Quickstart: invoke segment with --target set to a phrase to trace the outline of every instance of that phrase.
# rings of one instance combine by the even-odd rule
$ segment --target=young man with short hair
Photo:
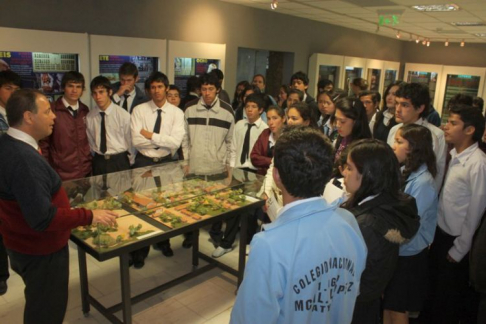
[[[182,109],[181,107],[181,103],[180,88],[175,85],[169,85],[169,88],[167,94],[167,99],[169,103],[173,104],[173,105]]]
[[[71,71],[64,74],[61,82],[61,86],[64,92],[63,96],[51,104],[52,109],[57,118],[53,128],[52,134],[40,142],[42,153],[52,167],[60,176],[63,181],[81,178],[91,175],[92,167],[92,157],[87,136],[85,119],[89,111],[88,107],[80,101],[85,88],[85,81],[84,76],[80,73],[75,71]]]
[[[21,81],[20,76],[16,73],[10,70],[0,71],[0,135],[7,132],[9,126],[7,121],[6,112],[5,108],[8,100],[13,93],[19,89],[21,85]]]
[[[387,143],[393,148],[396,133],[403,125],[412,124],[417,124],[426,127],[431,131],[433,139],[433,147],[436,158],[437,168],[437,173],[435,181],[438,191],[440,191],[444,175],[447,152],[447,146],[444,137],[444,132],[437,127],[429,123],[425,118],[430,102],[430,97],[428,87],[418,83],[402,83],[399,87],[395,94],[396,98],[395,120],[398,124],[391,128],[388,136]]]
[[[136,84],[139,80],[138,70],[135,64],[129,62],[125,62],[120,66],[119,71],[119,81],[112,85],[113,91],[112,101],[130,113],[132,113],[134,108],[140,104],[147,102],[149,100],[143,91],[138,88]]]
[[[368,121],[370,130],[373,134],[373,130],[375,122],[376,114],[379,110],[379,105],[381,100],[381,96],[378,92],[370,91],[361,91],[359,94],[359,99],[362,103],[365,108]]]
[[[316,130],[295,127],[283,133],[275,145],[273,177],[278,188],[282,191],[284,205],[275,222],[263,226],[264,230],[254,236],[243,282],[240,287],[231,315],[231,323],[351,323],[355,302],[359,292],[360,278],[365,266],[367,249],[355,218],[352,214],[338,207],[338,203],[328,204],[322,197],[325,185],[331,177],[333,166],[333,146]]]
[[[432,276],[433,299],[431,320],[436,323],[457,323],[469,314],[468,308],[471,304],[468,298],[469,251],[471,247],[472,240],[486,207],[486,155],[479,149],[478,145],[485,128],[485,119],[479,110],[470,106],[460,104],[451,106],[449,111],[450,115],[447,123],[444,128],[446,142],[454,146],[450,153],[451,159],[439,199],[438,218],[438,225],[430,253],[433,267]]]
[[[133,154],[132,148],[130,126],[130,115],[127,111],[115,104],[111,100],[112,91],[110,82],[105,76],[98,76],[93,79],[90,85],[93,100],[95,101],[96,105],[88,114],[86,120],[88,140],[90,145],[91,151],[94,152],[93,163],[93,175],[99,175],[126,170],[130,169],[130,154]]]
[[[301,71],[298,71],[291,76],[290,85],[292,89],[300,90],[304,95],[303,101],[309,106],[315,115],[316,121],[320,114],[317,103],[314,98],[307,93],[309,81],[307,74]]]
[[[219,91],[218,94],[219,99],[229,104],[231,102],[228,93],[221,87]],[[212,74],[218,78],[221,85],[222,87],[223,79],[224,81],[224,76],[223,72],[219,69],[214,69],[209,73]]]
[[[326,91],[332,91],[334,88],[334,83],[330,80],[326,79],[322,79],[318,81],[317,87],[318,93]]]

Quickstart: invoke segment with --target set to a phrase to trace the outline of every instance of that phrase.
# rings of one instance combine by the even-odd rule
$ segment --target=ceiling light
[[[465,45],[465,43],[463,39],[462,42],[460,44],[461,47],[464,47]]]
[[[442,4],[440,5],[420,5],[412,6],[412,8],[418,11],[427,12],[444,12],[460,10],[458,6],[454,4]]]
[[[426,39],[424,38],[422,42],[422,45],[426,45]]]
[[[420,41],[418,37],[415,41],[418,45]]]
[[[278,3],[278,1],[276,0],[272,0],[271,7],[272,11],[273,10],[277,9]]]
[[[468,27],[473,26],[486,26],[486,24],[483,22],[452,22],[451,24],[455,26],[460,26],[464,27],[464,26]]]
[[[400,31],[397,30],[396,34],[396,38],[400,39],[401,37]]]
[[[426,46],[429,47],[430,45],[430,41],[427,41]]]
[[[444,44],[444,46],[447,46],[445,47],[449,46],[449,42],[447,38]]]
[[[486,37],[486,33],[475,33],[474,35],[478,37]]]

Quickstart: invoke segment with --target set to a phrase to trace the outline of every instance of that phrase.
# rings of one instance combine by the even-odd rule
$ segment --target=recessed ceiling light
[[[486,37],[486,33],[476,33],[473,35],[480,37]]]
[[[452,22],[451,24],[455,26],[468,26],[466,27],[473,26],[486,26],[486,24],[483,22]]]
[[[419,11],[430,12],[444,12],[460,10],[458,6],[454,4],[441,4],[439,5],[420,5],[412,6],[412,8]]]

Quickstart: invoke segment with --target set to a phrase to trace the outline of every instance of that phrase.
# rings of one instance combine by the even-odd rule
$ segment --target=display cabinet
[[[240,284],[244,271],[248,212],[263,206],[264,202],[256,196],[262,182],[262,177],[249,172],[224,166],[219,166],[216,173],[207,172],[203,174],[188,173],[188,166],[182,162],[173,162],[158,167],[142,168],[66,182],[63,185],[71,200],[72,207],[92,209],[108,209],[118,214],[117,225],[113,227],[101,225],[84,226],[73,229],[71,240],[78,245],[82,307],[83,313],[88,314],[92,305],[111,321],[115,323],[131,323],[131,305],[156,294],[214,268],[219,267],[237,276]],[[193,232],[192,266],[186,275],[154,288],[137,296],[130,297],[129,262],[129,253],[139,249],[187,232]],[[199,229],[206,225],[239,215],[241,220],[238,269],[234,269],[200,252],[198,243]],[[122,293],[121,303],[108,307],[104,306],[89,294],[86,261],[86,253],[91,254],[98,262],[116,257],[120,258],[120,272]],[[123,309],[123,322],[112,314]],[[207,265],[199,266],[199,259],[207,261]]]

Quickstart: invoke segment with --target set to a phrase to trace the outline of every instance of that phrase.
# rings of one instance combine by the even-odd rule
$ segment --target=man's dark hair
[[[16,73],[10,70],[5,70],[7,71],[1,71],[0,74],[0,88],[4,85],[9,85],[9,84],[21,87],[21,80],[20,76]]]
[[[336,101],[335,104],[336,109],[339,109],[344,116],[353,120],[354,122],[351,135],[350,136],[352,141],[367,138],[371,138],[372,136],[369,126],[368,120],[366,114],[366,110],[364,106],[360,100],[347,97]],[[341,142],[341,137],[340,135],[336,144],[336,148],[338,148]]]
[[[318,128],[316,117],[312,110],[312,109],[307,103],[303,102],[292,103],[288,109],[296,109],[299,113],[301,117],[304,121],[309,121],[309,126],[313,128]]]
[[[108,93],[112,90],[111,85],[111,83],[108,78],[105,77],[100,75],[100,76],[95,77],[91,82],[90,85],[90,90],[93,92],[96,88],[100,87],[105,88]]]
[[[179,94],[180,97],[181,92],[180,88],[178,86],[171,84],[170,86],[169,84],[169,89],[167,90],[176,90]]]
[[[356,78],[352,80],[352,84],[355,86],[359,87],[359,89],[363,91],[368,89],[368,81],[366,79],[362,78]]]
[[[294,93],[298,95],[299,99],[299,101],[301,101],[302,102],[304,98],[304,93],[301,91],[297,89],[293,89],[289,90],[287,97],[288,97],[292,94],[294,94]]]
[[[334,84],[331,80],[327,79],[322,79],[318,81],[317,87],[318,91],[319,89],[323,89],[329,85],[332,85],[334,88]]]
[[[205,73],[200,76],[200,85],[214,85],[218,91],[221,87],[221,84],[218,77],[216,75],[212,74]]]
[[[139,72],[138,69],[134,63],[130,62],[126,62],[122,64],[119,69],[119,75],[132,76],[135,78],[137,78]]]
[[[307,74],[301,71],[299,71],[295,73],[291,76],[290,84],[291,84],[295,81],[293,80],[300,80],[305,84],[303,85],[308,85],[309,81]]]
[[[29,111],[35,114],[37,113],[38,109],[36,101],[38,97],[43,96],[43,95],[40,91],[32,89],[20,89],[12,94],[7,103],[6,108],[7,118],[10,126],[18,126],[22,124],[23,120],[23,116],[26,111]]]
[[[252,102],[256,104],[259,109],[265,108],[265,102],[264,95],[260,93],[255,93],[248,95],[245,101],[245,107],[248,102]]]
[[[462,93],[457,93],[449,99],[447,106],[447,110],[448,109],[453,106],[457,105],[462,104],[470,106],[474,105],[473,104],[473,97],[470,95]]]
[[[81,83],[83,91],[85,88],[85,81],[84,76],[80,73],[76,71],[70,71],[66,73],[65,73],[61,81],[61,88],[64,89],[69,82],[76,83]]]
[[[188,78],[186,85],[186,90],[189,95],[189,92],[196,92],[200,87],[200,79],[196,76],[192,76]]]
[[[484,106],[484,102],[483,98],[479,97],[474,97],[473,101],[472,106],[478,108],[482,114]],[[1,82],[0,84],[1,86]]]
[[[146,90],[150,90],[151,84],[155,82],[160,82],[164,84],[167,89],[169,86],[169,81],[166,75],[163,73],[159,71],[153,71],[147,79],[145,83],[145,88]]]
[[[326,184],[331,177],[333,166],[333,159],[332,155],[333,149],[331,143],[317,130],[307,127],[302,127],[294,126],[283,132],[275,146],[274,155],[274,164],[279,173],[282,183],[285,188],[293,197],[304,198],[310,198],[322,195]]]
[[[463,129],[464,129],[470,126],[474,127],[475,129],[474,133],[472,138],[474,142],[480,141],[484,133],[485,125],[485,119],[481,112],[477,108],[470,106],[462,104],[450,106],[449,113],[459,115],[464,125]]]
[[[426,85],[418,83],[402,83],[399,87],[395,94],[396,97],[403,98],[411,100],[414,109],[417,110],[423,105],[425,107],[419,117],[424,117],[429,113],[430,98],[429,89]]]
[[[209,73],[215,75],[219,80],[223,80],[224,79],[224,75],[222,71],[219,69],[214,69]]]
[[[375,105],[381,101],[381,96],[378,92],[374,91],[370,91],[366,90],[367,91],[361,91],[358,96],[360,98],[366,96],[371,96],[371,99],[374,105]]]
[[[264,75],[260,74],[257,74],[253,76],[252,81],[257,77],[261,77],[263,81],[264,84],[266,84],[266,79]]]

